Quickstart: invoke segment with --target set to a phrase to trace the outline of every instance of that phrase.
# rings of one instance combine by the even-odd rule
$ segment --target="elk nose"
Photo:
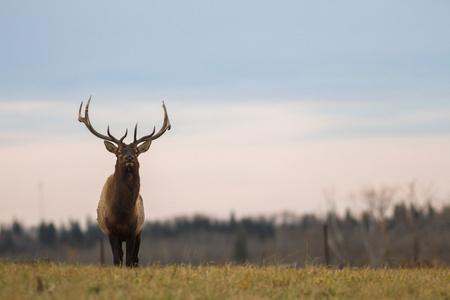
[[[128,154],[125,158],[126,162],[132,162],[134,159],[132,155]]]

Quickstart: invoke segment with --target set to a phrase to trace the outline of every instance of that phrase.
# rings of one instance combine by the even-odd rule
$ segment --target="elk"
[[[116,155],[116,159],[115,172],[107,180],[103,187],[97,209],[97,219],[99,226],[103,232],[109,239],[113,255],[113,261],[115,266],[123,266],[123,254],[122,243],[126,242],[126,258],[125,262],[127,267],[137,267],[139,263],[138,254],[140,246],[142,230],[145,216],[144,214],[143,199],[139,193],[140,187],[139,165],[138,156],[148,150],[153,140],[158,138],[171,128],[164,101],[162,105],[164,110],[164,121],[162,127],[159,132],[155,134],[155,126],[152,133],[137,139],[137,122],[134,131],[134,141],[127,145],[123,141],[127,135],[128,129],[122,138],[118,139],[111,135],[108,124],[106,136],[94,130],[89,118],[89,111],[88,113],[91,96],[86,105],[84,118],[81,114],[83,103],[82,101],[80,106],[78,120],[86,125],[89,131],[95,136],[103,140],[106,148],[110,152]]]

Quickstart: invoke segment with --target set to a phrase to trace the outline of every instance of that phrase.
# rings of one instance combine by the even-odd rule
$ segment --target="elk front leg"
[[[121,266],[123,263],[123,255],[122,244],[118,238],[113,235],[110,234],[109,239],[113,255],[113,261],[115,266]]]
[[[126,241],[126,266],[130,268],[134,267],[133,266],[133,257],[135,244],[136,238],[137,237],[133,234],[131,234],[130,239],[129,237]]]
[[[139,260],[138,255],[140,246],[141,238],[142,231],[136,236],[135,241],[133,252],[133,267],[138,267],[139,265]]]

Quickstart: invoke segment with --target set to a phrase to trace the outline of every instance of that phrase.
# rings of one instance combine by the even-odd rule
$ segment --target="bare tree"
[[[396,200],[398,193],[398,188],[390,186],[383,186],[379,189],[373,188],[367,188],[362,191],[361,196],[362,201],[367,205],[367,211],[363,217],[363,222],[361,222],[361,228],[364,245],[369,256],[369,264],[374,267],[378,267],[385,263],[389,263],[390,259],[390,246],[388,242],[386,233],[387,229],[386,225],[387,213],[391,206]]]

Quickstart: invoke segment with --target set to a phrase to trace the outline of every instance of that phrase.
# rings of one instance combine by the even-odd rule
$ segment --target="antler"
[[[171,129],[171,125],[168,116],[164,102],[163,100],[162,104],[164,111],[164,121],[162,126],[159,132],[155,135],[154,136],[155,130],[157,128],[154,127],[153,131],[150,135],[144,136],[139,139],[137,139],[137,128],[138,124],[136,123],[134,134],[134,144],[137,145],[143,142],[150,140],[154,140],[158,138],[166,132],[166,130],[170,130]]]
[[[85,109],[85,117],[81,117],[81,112],[83,104],[83,102],[82,101],[79,110],[79,114],[78,118],[79,122],[80,122],[84,123],[90,132],[96,136],[104,140],[110,141],[115,143],[119,146],[123,141],[127,135],[127,129],[124,136],[119,140],[116,138],[110,133],[109,126],[108,124],[107,131],[108,136],[101,134],[94,129],[90,122],[89,117],[88,111],[90,102],[92,96],[90,96]]]

